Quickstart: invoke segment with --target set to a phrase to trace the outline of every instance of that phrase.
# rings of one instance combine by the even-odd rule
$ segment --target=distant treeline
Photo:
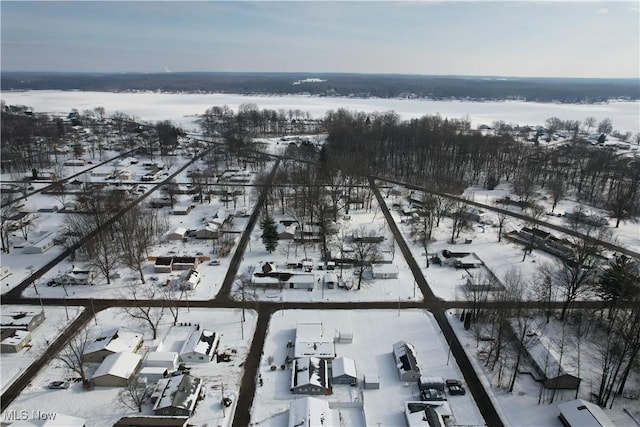
[[[342,96],[390,98],[407,97],[438,99],[460,99],[483,100],[516,99],[541,102],[590,103],[616,99],[640,100],[640,79],[584,79],[562,78],[510,78],[365,74],[257,73],[165,73],[151,74],[129,73],[65,73],[3,72],[1,78],[1,90],[72,90],[121,92],[134,91],[191,92],[249,94],[308,94],[320,96]]]

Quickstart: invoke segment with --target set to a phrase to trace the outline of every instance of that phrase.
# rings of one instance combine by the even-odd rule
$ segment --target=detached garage
[[[140,368],[142,359],[139,355],[127,352],[121,352],[107,356],[95,372],[92,380],[95,386],[126,387],[130,380]]]

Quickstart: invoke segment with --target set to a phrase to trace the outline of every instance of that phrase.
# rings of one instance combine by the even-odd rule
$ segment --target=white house
[[[119,352],[107,356],[95,372],[91,379],[96,386],[126,386],[141,366],[142,356],[128,352]]]
[[[28,241],[24,245],[23,253],[28,254],[40,254],[45,252],[51,248],[55,245],[55,240],[56,234],[52,231],[40,231],[30,233],[30,237]]]
[[[84,362],[101,362],[111,355],[122,352],[129,352],[134,353],[139,350],[143,342],[143,338],[142,334],[136,332],[124,330],[119,328],[104,330],[88,345],[82,357]]]
[[[16,329],[2,329],[0,336],[0,353],[17,353],[31,342],[31,337],[30,332],[26,330]]]
[[[297,323],[296,336],[294,346],[294,358],[309,356],[324,358],[335,358],[335,347],[333,337],[324,333],[322,323],[318,322],[312,323]]]
[[[337,411],[330,409],[328,401],[308,396],[301,399],[294,400],[290,403],[288,423],[288,427],[326,427],[339,425]]]
[[[399,266],[392,264],[376,264],[372,266],[372,274],[375,279],[397,279],[399,275]]]
[[[84,270],[78,269],[74,267],[72,270],[68,271],[61,275],[52,279],[50,284],[57,285],[88,285],[92,283],[95,277],[95,273],[91,270]]]
[[[32,331],[42,323],[45,319],[45,315],[44,310],[16,310],[12,311],[3,311],[0,316],[1,320],[0,328],[4,329],[7,328],[12,329],[16,329]]]
[[[293,394],[313,394],[317,395],[324,394],[330,394],[329,378],[326,360],[315,357],[302,357],[294,360],[292,367],[291,385],[290,389]]]
[[[181,361],[186,362],[210,362],[216,353],[219,343],[219,334],[205,329],[195,330],[190,332],[179,353]]]
[[[560,414],[558,417],[565,427],[614,427],[615,425],[601,407],[592,403],[579,399],[564,402],[557,405]]]
[[[400,381],[417,381],[421,375],[419,366],[418,366],[415,354],[415,349],[412,344],[401,341],[393,344],[393,353]]]

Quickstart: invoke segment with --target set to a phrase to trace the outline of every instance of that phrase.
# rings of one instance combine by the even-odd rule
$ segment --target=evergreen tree
[[[277,247],[278,243],[278,239],[277,228],[273,218],[267,215],[262,219],[261,224],[262,233],[261,237],[267,251],[271,254]]]

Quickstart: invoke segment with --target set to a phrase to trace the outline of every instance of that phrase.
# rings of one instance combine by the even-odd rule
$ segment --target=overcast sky
[[[640,2],[605,1],[527,2],[398,1],[318,2],[289,1],[283,2],[199,2],[165,1],[16,2],[1,0],[1,69],[7,71],[81,71],[104,72],[226,71],[285,72],[334,72],[568,77],[640,77]]]

